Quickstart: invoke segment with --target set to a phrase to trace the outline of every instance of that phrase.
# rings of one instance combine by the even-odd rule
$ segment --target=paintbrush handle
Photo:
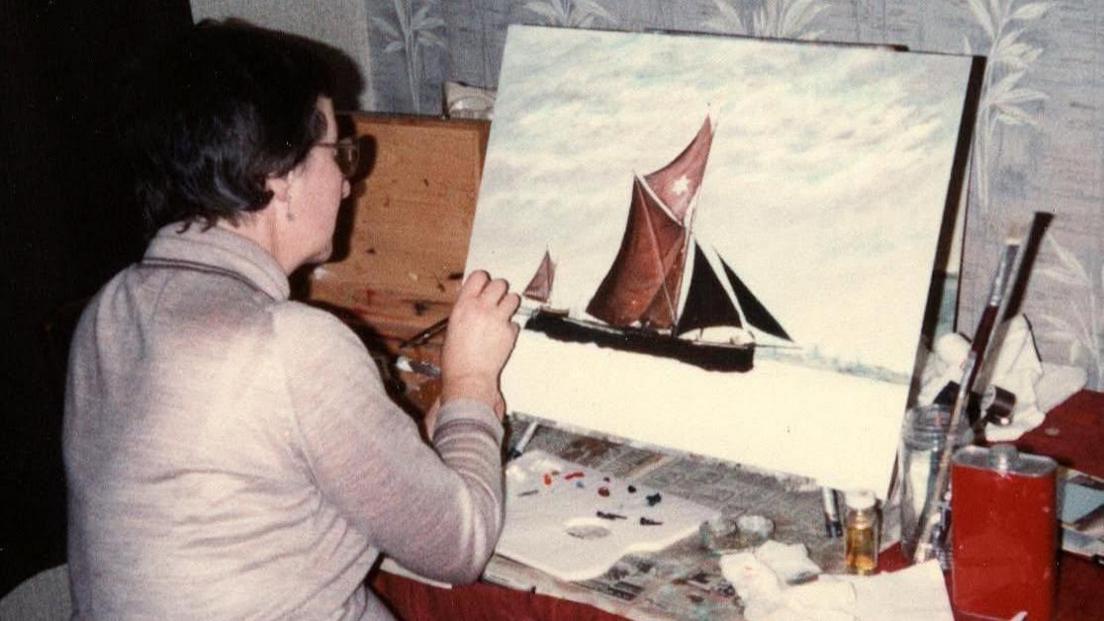
[[[961,419],[968,403],[971,391],[990,348],[990,338],[1006,305],[1008,285],[1016,279],[1012,276],[1017,271],[1022,245],[1020,240],[1006,243],[995,273],[986,307],[983,312],[969,353],[963,367],[963,373],[940,454],[939,465],[932,491],[926,500],[920,516],[921,532],[913,559],[917,563],[930,559],[935,549],[932,540],[934,529],[942,514],[940,504],[946,502],[950,466]]]
[[[511,450],[507,459],[514,459],[520,456],[523,452],[527,445],[534,435],[539,425],[538,421],[530,421],[527,425],[518,441]]]
[[[399,350],[413,346],[421,345],[440,332],[448,327],[449,316],[446,317],[436,322],[399,345]]]
[[[932,538],[936,524],[940,521],[942,514],[940,504],[946,501],[947,481],[958,429],[965,406],[969,399],[969,392],[966,387],[969,377],[973,376],[978,360],[977,351],[971,350],[964,365],[963,381],[960,385],[954,404],[945,440],[940,450],[940,457],[935,480],[932,490],[926,499],[921,512],[920,521],[921,530],[913,560],[917,563],[925,561],[932,557],[934,550]]]
[[[963,374],[966,381],[967,394],[973,390],[973,386],[981,369],[981,362],[986,359],[989,342],[998,322],[998,318],[1002,315],[1000,311],[1007,298],[1005,294],[1011,281],[1010,277],[1014,271],[1019,253],[1022,246],[1019,242],[1015,244],[1007,244],[998,263],[997,270],[990,288],[989,298],[980,318],[971,347],[972,351],[976,352],[977,361],[970,374]]]

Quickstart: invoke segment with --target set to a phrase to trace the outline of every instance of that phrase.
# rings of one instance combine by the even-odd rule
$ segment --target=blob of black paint
[[[650,519],[642,516],[639,521],[640,525],[645,526],[655,526],[662,525],[663,522]]]
[[[628,492],[631,493],[635,493],[637,490],[635,486],[631,485],[629,485],[628,488]]]
[[[662,501],[662,497],[660,493],[656,492],[655,494],[650,495],[646,497],[647,502],[649,506],[654,506]]]

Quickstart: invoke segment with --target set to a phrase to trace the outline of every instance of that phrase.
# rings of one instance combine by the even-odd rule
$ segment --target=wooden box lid
[[[331,309],[345,320],[372,329],[392,352],[397,344],[447,315],[458,291],[465,264],[489,130],[489,122],[356,113],[342,118],[341,123],[350,123],[361,141],[362,177],[354,180],[352,193],[339,215],[333,260],[314,269],[307,278],[307,301]]]

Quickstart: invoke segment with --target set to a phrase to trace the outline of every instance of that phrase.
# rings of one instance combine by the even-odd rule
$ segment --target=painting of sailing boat
[[[562,311],[535,308],[524,328],[542,332],[555,339],[585,343],[675,359],[709,370],[745,372],[752,368],[756,341],[751,326],[785,342],[792,339],[722,258],[723,275],[717,273],[693,235],[692,227],[696,198],[707,164],[714,133],[713,120],[707,117],[691,142],[668,165],[642,176],[633,174],[631,198],[624,235],[615,259],[586,308],[586,314],[596,320],[574,318]],[[553,282],[554,266],[547,251],[524,293],[526,299],[547,303]],[[721,338],[706,339],[706,329],[728,328]],[[688,268],[692,270],[684,296],[683,285]]]
[[[949,192],[968,85],[974,73],[971,58],[898,52],[883,48],[696,35],[671,35],[510,26],[466,268],[486,270],[526,295],[516,321],[524,327],[502,380],[506,401],[517,411],[614,435],[780,470],[836,479],[838,486],[877,489],[891,471],[947,205],[955,202]],[[686,424],[672,434],[669,418],[683,411]],[[817,451],[828,440],[835,452]]]

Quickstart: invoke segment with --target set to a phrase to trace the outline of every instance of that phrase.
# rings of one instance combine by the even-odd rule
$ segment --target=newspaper
[[[775,526],[772,538],[783,543],[805,543],[811,559],[827,573],[841,573],[844,566],[842,540],[826,538],[820,489],[808,478],[785,476],[704,457],[665,450],[542,424],[528,445],[570,461],[673,494],[721,511],[725,519],[753,513],[770,518]],[[732,586],[722,576],[718,562],[722,552],[739,549],[737,538],[708,539],[705,534],[691,536],[658,553],[626,555],[600,577],[580,582],[563,582],[532,568],[496,555],[485,569],[484,580],[512,588],[532,591],[582,603],[632,619],[647,621],[704,618],[722,620],[742,620],[742,605]],[[513,415],[512,428],[522,428],[534,418]]]
[[[1104,480],[1073,469],[1060,468],[1058,476],[1059,494],[1059,518],[1062,529],[1061,545],[1062,549],[1071,553],[1091,558],[1095,560],[1104,558]]]

